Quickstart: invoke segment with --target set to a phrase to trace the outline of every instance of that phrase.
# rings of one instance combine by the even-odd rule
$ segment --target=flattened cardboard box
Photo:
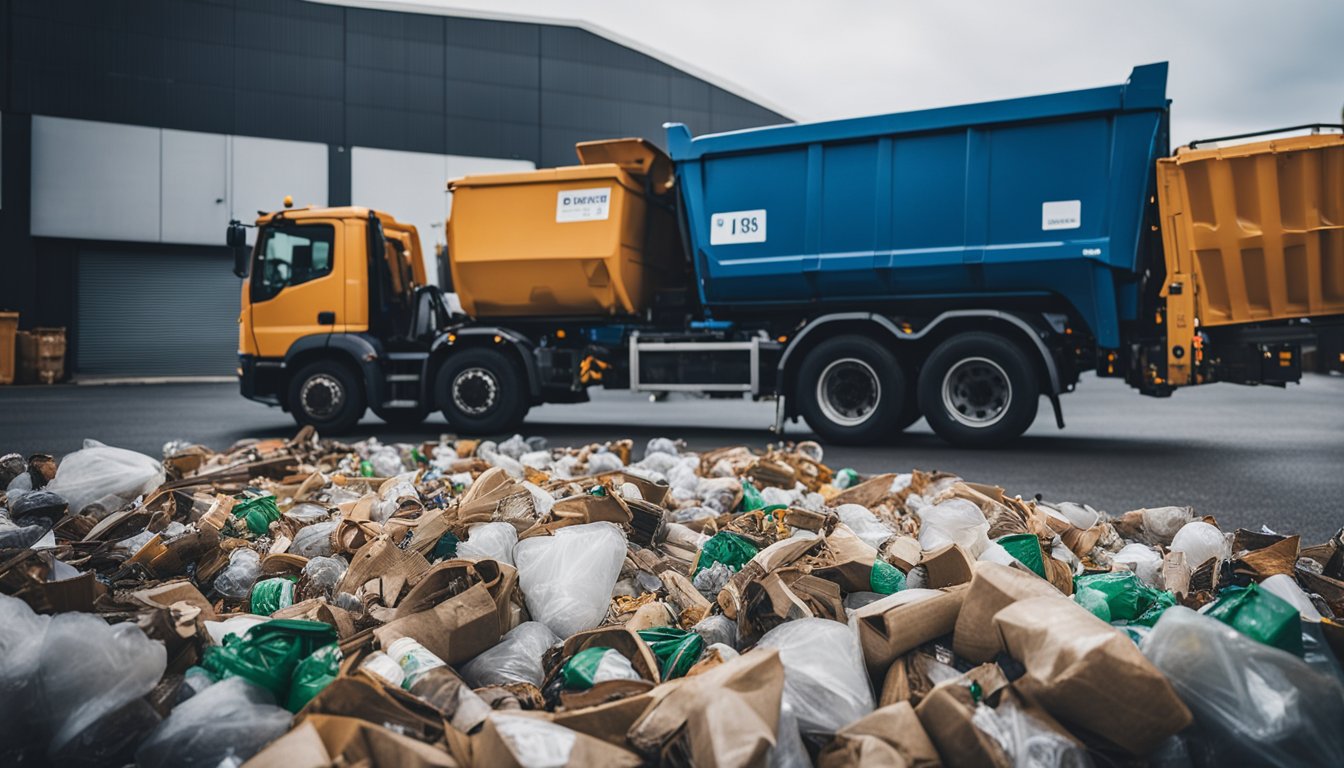
[[[953,645],[956,655],[972,662],[981,663],[993,660],[1002,649],[1001,639],[993,624],[993,618],[1000,610],[1018,600],[1037,597],[1051,597],[1068,600],[1048,582],[1032,573],[989,562],[981,562],[977,566],[956,621]]]
[[[858,624],[861,644],[869,674],[874,680],[881,681],[894,660],[924,643],[952,632],[969,586],[964,583],[939,591],[901,591],[863,607],[853,615]]]
[[[464,663],[499,642],[502,634],[498,608],[486,587],[478,582],[465,591],[426,610],[396,619],[374,630],[374,634],[383,648],[390,646],[392,642],[401,637],[411,637],[449,664]]]
[[[446,752],[360,719],[327,715],[311,715],[292,730],[269,745],[245,763],[244,768],[327,768],[334,765],[365,766],[372,768],[457,768],[462,765]]]
[[[920,722],[914,710],[908,702],[900,702],[879,709],[839,730],[833,741],[824,748],[818,759],[818,768],[846,768],[850,766],[888,766],[892,768],[936,768],[941,765],[939,755]]]

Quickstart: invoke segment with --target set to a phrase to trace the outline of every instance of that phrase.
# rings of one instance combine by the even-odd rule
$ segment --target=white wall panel
[[[41,236],[156,242],[160,240],[160,129],[41,116],[32,117],[31,234]]]
[[[532,161],[422,153],[360,147],[352,147],[351,152],[351,177],[352,203],[392,214],[397,219],[417,226],[426,263],[426,270],[432,282],[437,282],[437,269],[434,262],[435,246],[445,243],[444,223],[450,211],[451,196],[446,189],[447,181],[467,174],[527,171],[536,168]]]
[[[223,135],[163,129],[162,134],[162,158],[161,185],[162,191],[161,240],[168,243],[223,245],[230,212],[228,201],[228,137]]]
[[[328,179],[328,150],[326,144],[239,136],[230,138],[231,154],[230,166],[232,217],[246,223],[255,222],[258,210],[273,211],[281,208],[285,195],[292,195],[295,207],[310,205],[321,207],[327,205]],[[249,229],[249,243],[253,240],[253,230]]]

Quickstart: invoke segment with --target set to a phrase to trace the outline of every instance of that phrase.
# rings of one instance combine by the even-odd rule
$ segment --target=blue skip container
[[[1153,188],[1156,159],[1167,154],[1166,62],[1135,68],[1127,82],[1117,86],[961,106],[809,124],[779,126],[694,137],[682,123],[667,125],[669,152],[676,165],[701,302],[712,313],[722,316],[803,305],[900,310],[911,301],[993,304],[1033,297],[1033,306],[1071,310],[1105,348],[1119,345],[1119,324],[1138,308],[1136,275],[1148,239],[1144,217]]]

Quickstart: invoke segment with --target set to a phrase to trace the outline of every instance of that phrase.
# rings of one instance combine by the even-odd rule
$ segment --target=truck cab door
[[[338,257],[342,227],[339,221],[318,220],[288,221],[273,221],[262,230],[248,287],[258,357],[281,358],[300,337],[343,330],[346,323],[343,265]]]

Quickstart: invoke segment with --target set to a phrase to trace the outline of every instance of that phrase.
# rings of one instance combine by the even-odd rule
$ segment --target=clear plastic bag
[[[1213,764],[1250,763],[1275,766],[1337,764],[1344,748],[1344,687],[1333,677],[1316,671],[1296,656],[1254,640],[1217,620],[1180,606],[1168,609],[1142,643],[1142,652],[1168,678],[1195,718],[1194,728],[1188,733],[1193,753]]]
[[[1085,748],[1055,731],[1009,700],[1005,700],[995,709],[982,703],[977,706],[971,718],[973,725],[993,738],[1013,762],[1015,768],[1090,768],[1093,764]]]
[[[284,734],[289,729],[291,714],[276,704],[270,692],[239,677],[224,680],[211,686],[175,708],[167,719],[162,722],[136,750],[137,768],[172,768],[178,766],[196,766],[207,768],[230,763],[237,764],[247,760],[271,741]]]
[[[758,647],[778,648],[785,671],[783,699],[792,707],[801,732],[830,734],[874,710],[874,701],[856,628],[827,619],[806,618],[783,623],[767,632],[758,643]]]
[[[261,573],[260,556],[256,551],[246,548],[239,548],[230,553],[229,564],[215,577],[214,588],[220,595],[230,599],[240,600],[246,597]]]
[[[950,543],[958,543],[976,559],[991,544],[988,537],[989,525],[982,512],[975,504],[963,499],[953,498],[919,509],[918,514],[921,524],[918,539],[923,550],[932,550]]]
[[[332,597],[335,589],[348,568],[348,564],[342,557],[314,557],[305,564],[299,586],[302,599],[308,599],[319,596],[328,598]]]
[[[65,456],[59,465],[55,477],[46,488],[66,498],[71,514],[88,514],[101,518],[156,488],[165,481],[161,461],[133,451],[107,446],[95,440],[85,440],[83,449]]]
[[[1163,588],[1164,584],[1163,573],[1163,557],[1149,546],[1139,543],[1133,543],[1125,546],[1113,556],[1112,561],[1128,568],[1146,585],[1159,589]]]
[[[288,551],[306,558],[327,557],[333,555],[332,533],[340,522],[334,520],[312,524],[301,529],[296,533]]]
[[[491,522],[473,525],[469,528],[467,540],[458,544],[456,556],[464,558],[482,558],[493,559],[511,566],[514,565],[513,552],[518,540],[518,532],[512,524],[504,522]]]
[[[506,633],[499,643],[465,664],[461,669],[463,678],[474,688],[525,682],[541,687],[544,679],[542,656],[549,648],[561,641],[546,625],[537,620],[523,623]]]
[[[868,509],[858,504],[842,504],[835,510],[841,522],[851,529],[860,539],[876,549],[880,549],[883,543],[896,533],[884,524]]]
[[[158,682],[167,664],[165,645],[147,637],[139,627],[129,623],[110,625],[96,615],[82,613],[64,613],[53,617],[42,640],[37,671],[38,690],[44,707],[43,716],[47,728],[52,735],[49,753],[57,752],[69,741],[103,717],[149,692]]]
[[[794,713],[793,708],[788,701],[781,701],[780,711],[775,744],[769,752],[767,768],[811,768],[813,764],[801,737],[798,720]]]
[[[597,626],[606,615],[611,594],[626,557],[626,539],[619,527],[607,521],[558,528],[552,536],[538,536],[520,541],[513,551],[520,583],[530,615],[562,638]]]
[[[736,622],[721,614],[716,614],[705,617],[690,629],[703,637],[706,646],[717,644],[726,645],[736,650],[738,643],[738,627]]]
[[[35,699],[36,674],[41,654],[43,638],[51,619],[50,615],[36,614],[23,600],[0,594],[0,744],[18,744],[31,740],[38,715],[32,703]]]
[[[1183,525],[1171,540],[1170,551],[1185,553],[1185,563],[1194,568],[1213,558],[1224,560],[1230,556],[1230,546],[1223,532],[1211,524],[1201,521],[1194,521]]]
[[[646,458],[653,454],[661,453],[676,456],[679,454],[677,442],[669,438],[661,437],[650,438],[646,446],[645,453]]]
[[[588,456],[586,474],[593,475],[622,469],[626,466],[617,455],[606,451],[600,451],[592,454]]]

